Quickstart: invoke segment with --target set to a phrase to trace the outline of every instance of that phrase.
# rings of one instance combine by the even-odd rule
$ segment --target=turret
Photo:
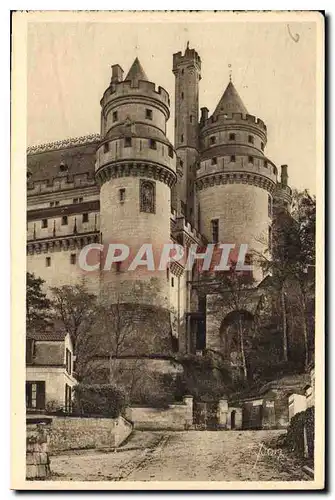
[[[275,210],[279,210],[283,209],[289,211],[290,213],[292,201],[292,190],[288,184],[288,165],[281,165],[281,169],[280,182],[277,183],[276,188],[274,194],[274,206]]]
[[[128,268],[141,246],[146,243],[152,244],[155,261],[155,270],[158,266],[157,259],[163,245],[170,242],[170,215],[171,189],[176,180],[176,156],[173,148],[165,134],[167,121],[169,117],[169,95],[164,89],[149,81],[137,57],[123,81],[120,65],[112,66],[112,83],[105,92],[101,101],[101,141],[97,150],[96,163],[96,179],[100,187],[100,227],[102,242],[105,246],[111,243],[122,243],[130,248],[129,258],[117,265],[113,265],[111,271],[101,270],[101,287],[104,299],[112,303],[117,302],[132,304],[131,308],[137,318],[142,315],[149,317],[141,323],[141,329],[138,333],[139,337],[144,335],[142,330],[151,331],[147,321],[155,319],[155,314],[169,310],[169,282],[166,278],[166,271],[148,270],[146,266],[141,266],[129,272]],[[157,313],[144,314],[137,309],[141,306],[154,308]],[[134,323],[134,333],[136,328],[136,317]]]
[[[196,183],[200,208],[200,230],[209,241],[236,244],[234,245],[247,244],[251,255],[265,251],[270,245],[269,241],[272,212],[272,196],[277,180],[277,168],[270,159],[265,156],[265,149],[267,141],[267,130],[263,121],[249,114],[232,81],[230,81],[218,103],[213,114],[209,118],[206,108],[202,108],[202,118],[200,124],[200,159]],[[261,279],[262,275],[259,268],[255,273],[256,279]]]
[[[178,167],[181,172],[176,189],[178,193],[176,197],[179,201],[179,205],[175,209],[185,215],[190,222],[194,224],[195,218],[195,193],[194,186],[199,147],[198,138],[199,104],[199,82],[201,78],[201,60],[197,52],[187,46],[184,55],[180,52],[173,55],[173,72],[175,76],[175,145],[177,156]]]

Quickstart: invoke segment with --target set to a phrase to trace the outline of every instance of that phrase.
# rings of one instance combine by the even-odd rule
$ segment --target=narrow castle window
[[[174,287],[174,277],[171,277],[171,286]]]
[[[55,206],[59,206],[59,201],[55,201]]]
[[[132,145],[132,138],[130,137],[125,137],[124,143],[124,147],[131,147]]]
[[[173,149],[170,145],[168,148],[168,153],[169,157],[173,158]]]
[[[170,271],[169,272],[169,267],[166,268],[166,273],[167,281],[169,281]]]
[[[181,134],[181,142],[185,141],[184,140],[184,136],[185,135]]]
[[[155,183],[150,181],[140,180],[140,211],[148,213],[155,213]]]
[[[184,69],[182,69],[181,72],[182,75],[184,75]]]
[[[268,246],[270,253],[272,250],[272,228],[273,227],[269,226],[268,231]]]
[[[50,202],[50,207],[53,207],[55,203],[54,202]]]
[[[261,142],[261,150],[264,151],[264,144],[265,143]]]
[[[42,228],[47,228],[48,226],[48,219],[43,219],[42,222]]]
[[[149,143],[150,149],[156,150],[157,149],[157,145],[156,140],[152,139],[149,139]]]
[[[146,109],[146,119],[152,120],[153,114],[151,109]]]
[[[213,145],[216,143],[216,138],[217,137],[213,136],[211,137],[210,138],[210,144]]]
[[[190,115],[190,123],[194,122],[193,121],[193,117],[194,116]]]
[[[116,122],[118,119],[118,112],[116,111],[114,111],[112,117],[113,115],[113,122]]]
[[[219,219],[213,219],[211,222],[212,238],[212,242],[214,243],[218,243],[219,235]]]
[[[235,162],[236,160],[235,154],[234,156],[233,154],[230,158],[231,163],[232,162]]]
[[[87,223],[89,220],[89,214],[87,213],[83,213],[82,221],[83,223]]]
[[[248,142],[252,144],[254,144],[254,137],[251,135],[249,135],[248,138]]]
[[[45,264],[46,262],[46,267],[50,267],[51,265],[51,257],[46,257]]]
[[[68,225],[68,218],[67,216],[63,216],[62,219],[62,225]]]
[[[75,265],[76,263],[76,254],[71,254],[70,257],[70,263],[71,265]]]
[[[119,188],[119,200],[120,202],[124,202],[125,200],[125,188],[121,188],[120,190]]]
[[[183,101],[184,97],[184,92],[181,92],[181,98]]]
[[[109,143],[107,142],[108,143],[104,143],[104,153],[107,153],[109,150]]]
[[[272,217],[272,199],[271,195],[268,195],[268,216],[271,217]]]
[[[179,162],[181,169],[183,169],[184,162],[181,160]]]
[[[211,164],[214,165],[218,164],[217,163],[217,157],[213,157],[211,160]]]
[[[264,167],[267,168],[268,168],[268,164],[266,160],[264,162]]]
[[[230,133],[229,136],[229,140],[234,141],[236,138],[236,134],[234,133]]]
[[[248,162],[252,164],[254,163],[254,158],[251,156],[248,157]]]
[[[78,198],[74,198],[73,201],[74,204],[77,204],[79,200]]]

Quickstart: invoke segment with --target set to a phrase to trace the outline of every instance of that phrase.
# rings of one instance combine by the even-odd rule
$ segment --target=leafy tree
[[[283,209],[276,209],[272,225],[272,248],[271,257],[267,256],[267,252],[261,255],[262,268],[271,273],[271,293],[276,292],[280,299],[282,332],[283,360],[288,362],[288,336],[287,303],[295,300],[295,289],[298,288],[298,302],[297,315],[301,311],[301,324],[303,335],[304,353],[304,364],[307,369],[309,358],[309,337],[308,332],[310,328],[311,299],[314,303],[314,281],[310,279],[310,270],[315,268],[315,236],[316,200],[306,190],[302,192],[294,191],[292,212],[290,213]]]
[[[40,329],[51,323],[50,322],[51,311],[50,308],[51,304],[43,289],[44,280],[37,277],[32,273],[27,272],[26,277],[26,320],[27,328],[33,330]]]

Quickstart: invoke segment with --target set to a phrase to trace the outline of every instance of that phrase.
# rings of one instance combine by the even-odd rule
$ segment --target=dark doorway
[[[235,420],[236,415],[236,411],[234,409],[231,413],[231,428],[232,430],[235,429],[236,425]]]

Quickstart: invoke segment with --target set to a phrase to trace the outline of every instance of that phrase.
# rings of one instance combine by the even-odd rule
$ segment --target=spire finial
[[[229,80],[231,83],[232,79],[232,68],[231,70],[232,65],[230,64],[228,64],[229,72]]]
[[[186,50],[189,50],[189,41],[187,41],[187,45]]]

